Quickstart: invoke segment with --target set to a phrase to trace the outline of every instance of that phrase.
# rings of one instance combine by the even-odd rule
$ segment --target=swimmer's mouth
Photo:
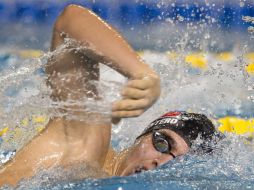
[[[147,171],[147,168],[143,167],[139,167],[135,169],[134,174],[139,174],[143,172]]]

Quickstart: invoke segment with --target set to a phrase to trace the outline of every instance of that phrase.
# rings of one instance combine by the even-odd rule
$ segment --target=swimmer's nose
[[[172,160],[173,160],[173,157],[170,156],[170,158],[168,157],[156,159],[155,158],[152,162],[152,166],[153,164],[154,168],[161,166],[167,163]]]
[[[165,164],[171,160],[173,160],[173,156],[172,158],[168,159],[170,158],[157,159],[159,158],[155,159],[153,159],[145,162],[143,166],[145,167],[142,167],[146,170],[152,170],[164,164]]]
[[[156,159],[152,160],[150,160],[144,163],[143,168],[146,170],[152,170],[158,167],[159,165],[159,161]]]
[[[154,167],[155,168],[156,168],[160,165],[158,160],[156,159],[154,159],[152,163]]]

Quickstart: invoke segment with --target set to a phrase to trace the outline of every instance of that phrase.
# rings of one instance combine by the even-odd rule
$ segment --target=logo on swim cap
[[[162,117],[158,119],[151,123],[150,123],[148,127],[152,127],[157,125],[168,124],[177,124],[179,120],[176,118],[164,118]]]

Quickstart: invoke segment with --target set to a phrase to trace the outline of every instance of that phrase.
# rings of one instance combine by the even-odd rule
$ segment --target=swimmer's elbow
[[[61,16],[66,17],[64,18],[70,19],[68,18],[72,19],[76,17],[81,15],[82,14],[88,14],[90,11],[87,9],[78,5],[73,4],[69,4],[71,5],[66,6],[61,14]]]
[[[73,4],[69,4],[71,5],[66,6],[59,17],[57,19],[55,23],[54,28],[60,31],[61,30],[63,30],[69,27],[75,20],[79,19],[80,16],[86,14],[91,14],[91,12],[87,9],[83,7]]]

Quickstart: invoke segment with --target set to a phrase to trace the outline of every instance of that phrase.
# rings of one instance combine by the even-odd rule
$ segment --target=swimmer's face
[[[137,141],[125,154],[125,156],[117,172],[117,175],[124,176],[131,175],[137,173],[139,173],[143,171],[155,169],[155,168],[164,164],[173,159],[173,156],[174,155],[177,157],[185,154],[189,151],[189,147],[188,146],[181,136],[180,136],[176,133],[168,129],[163,129],[158,131],[168,137],[170,145],[171,145],[171,151],[172,155],[167,153],[162,153],[155,149],[152,138],[153,138],[153,134],[151,133],[137,140]]]

